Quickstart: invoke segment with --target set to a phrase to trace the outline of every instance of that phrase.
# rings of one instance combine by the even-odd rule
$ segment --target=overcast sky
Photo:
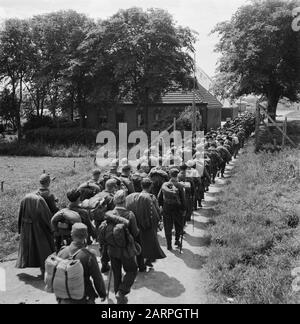
[[[152,7],[165,9],[174,16],[175,20],[181,25],[190,27],[199,33],[199,39],[196,45],[197,55],[197,63],[208,75],[213,76],[214,74],[218,56],[213,50],[217,41],[217,37],[209,34],[213,27],[219,22],[230,19],[232,15],[241,5],[246,4],[249,0],[0,0],[0,18],[15,17],[29,17],[36,14],[65,9],[73,9],[79,12],[85,13],[94,18],[108,18],[120,9],[124,9],[136,6],[146,9]]]

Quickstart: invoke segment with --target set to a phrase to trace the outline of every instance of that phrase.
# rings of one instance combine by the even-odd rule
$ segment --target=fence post
[[[256,153],[258,151],[259,141],[259,134],[260,118],[260,112],[259,99],[256,104],[256,118],[255,135],[255,149]]]
[[[282,146],[284,147],[286,144],[287,128],[287,117],[286,115],[285,120],[283,124],[283,133]]]
[[[1,192],[4,192],[4,181],[1,181]]]

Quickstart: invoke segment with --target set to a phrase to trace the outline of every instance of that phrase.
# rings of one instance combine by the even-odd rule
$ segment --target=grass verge
[[[299,174],[300,160],[300,151],[287,149],[279,153],[271,154],[263,153],[254,155],[252,146],[248,146],[245,152],[241,155],[230,183],[224,188],[216,207],[217,214],[216,225],[211,227],[212,239],[212,248],[207,265],[211,281],[211,287],[216,296],[217,302],[225,302],[229,296],[237,303],[260,304],[280,304],[297,302],[291,287],[292,280],[291,271],[296,260],[300,253],[300,242],[295,235],[295,229],[299,223],[299,219],[296,213],[296,206],[300,204],[300,178]]]
[[[17,221],[20,203],[22,199],[26,194],[34,191],[39,188],[39,177],[44,170],[52,176],[56,178],[51,186],[51,190],[59,200],[59,207],[62,208],[68,204],[66,196],[66,192],[70,188],[76,187],[80,184],[88,179],[91,175],[91,171],[94,167],[93,158],[75,158],[31,157],[0,157],[0,181],[4,181],[4,192],[0,192],[0,259],[8,255],[17,251],[18,247]]]

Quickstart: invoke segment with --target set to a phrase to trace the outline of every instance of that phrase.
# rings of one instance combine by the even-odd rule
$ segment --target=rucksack
[[[104,215],[107,210],[108,199],[107,201],[108,193],[104,191],[99,193],[95,196],[89,199],[84,200],[81,205],[81,207],[88,210],[91,214],[92,219],[96,221],[97,222],[102,222],[104,219]]]
[[[105,245],[106,244],[113,247],[120,248],[126,248],[128,244],[127,233],[127,227],[126,225],[122,223],[114,224],[114,223],[107,220],[106,220],[100,225],[99,230],[99,234],[98,239],[101,245]]]
[[[92,182],[87,182],[82,184],[81,184],[78,189],[80,191],[81,197],[80,195],[80,200],[83,201],[87,199],[89,199],[96,195],[96,194],[100,192],[100,190],[101,190],[99,186]]]
[[[51,224],[54,230],[58,231],[62,230],[64,232],[69,231],[70,233],[73,224],[82,222],[80,215],[75,211],[71,210],[68,208],[64,208],[56,213],[52,218],[51,220]]]
[[[161,190],[163,195],[164,203],[172,205],[181,205],[181,203],[179,195],[179,189],[173,184],[169,182],[164,184],[163,185]]]
[[[80,260],[75,260],[75,258],[80,251],[83,250],[78,250],[75,254],[71,256],[67,259],[63,259],[59,257],[55,254],[50,255],[45,262],[45,277],[46,291],[50,293],[54,293],[57,298],[63,299],[82,300],[85,295],[84,270]]]

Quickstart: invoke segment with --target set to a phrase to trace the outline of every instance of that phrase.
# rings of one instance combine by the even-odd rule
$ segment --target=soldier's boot
[[[172,245],[172,241],[167,241],[167,248],[170,252],[171,251],[173,250]]]
[[[128,303],[128,299],[122,292],[118,291],[116,295],[117,303],[118,304],[126,304]]]

